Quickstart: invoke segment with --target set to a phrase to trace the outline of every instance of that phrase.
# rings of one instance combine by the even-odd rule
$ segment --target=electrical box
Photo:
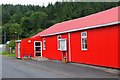
[[[67,44],[66,39],[59,39],[60,45],[60,50],[63,51],[67,51]]]

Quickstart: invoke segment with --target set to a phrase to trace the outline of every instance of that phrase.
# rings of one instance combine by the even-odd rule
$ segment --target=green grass
[[[14,54],[9,54],[6,56],[11,57],[15,57],[16,56],[15,52]]]
[[[8,51],[4,51],[0,54],[10,57],[15,57],[17,55],[15,53],[11,53],[11,55]]]
[[[3,55],[8,55],[9,53],[10,52],[4,51],[0,53]]]

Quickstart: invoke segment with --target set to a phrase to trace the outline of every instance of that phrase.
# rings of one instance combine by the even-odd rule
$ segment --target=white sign
[[[67,44],[66,39],[59,39],[60,43],[60,50],[63,51],[67,51]]]

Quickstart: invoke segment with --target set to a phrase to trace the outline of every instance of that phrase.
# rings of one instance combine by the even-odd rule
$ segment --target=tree
[[[4,32],[6,32],[7,40],[14,39],[19,39],[20,36],[22,32],[22,30],[19,24],[17,23],[6,23],[3,28]]]
[[[120,5],[120,3],[116,2],[74,2],[78,0],[70,0],[68,0],[73,2],[58,2],[57,2],[54,4],[49,3],[48,6],[44,7],[46,6],[27,5],[13,5],[9,4],[3,5],[2,3],[2,19],[3,31],[7,32],[6,33],[7,40],[15,39],[19,36],[21,38],[25,38],[30,37],[47,28],[48,28],[53,25],[57,23],[62,22],[68,20],[74,19],[82,17],[95,13],[112,8]],[[4,32],[1,34],[4,35]],[[67,0],[62,0],[65,1]]]
[[[31,27],[32,26],[35,28],[41,28],[39,27],[43,28],[46,28],[45,22],[46,24],[47,17],[48,15],[44,12],[38,11],[40,12],[37,12],[33,13],[30,17],[30,22],[32,23]],[[45,27],[44,27],[44,26],[45,26]]]

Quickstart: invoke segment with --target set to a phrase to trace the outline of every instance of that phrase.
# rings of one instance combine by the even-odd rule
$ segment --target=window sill
[[[81,51],[87,51],[89,49],[81,49]]]

